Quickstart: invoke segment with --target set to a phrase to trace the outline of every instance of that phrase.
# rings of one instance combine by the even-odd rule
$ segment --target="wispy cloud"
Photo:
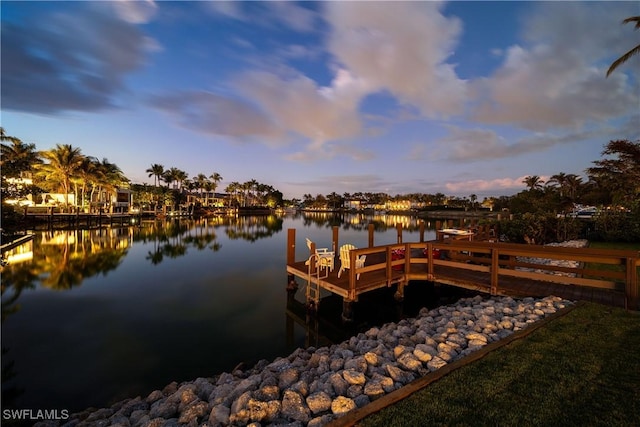
[[[244,100],[205,91],[191,91],[161,95],[154,95],[149,98],[150,105],[167,113],[181,126],[202,133],[231,137],[245,141],[249,141],[254,137],[258,137],[273,141],[281,140],[283,135],[279,127],[270,120],[268,116],[256,106]]]
[[[481,101],[473,113],[473,119],[486,124],[505,124],[535,131],[544,131],[561,128],[579,128],[589,121],[604,121],[637,112],[639,92],[637,82],[632,84],[622,72],[605,80],[604,73],[616,46],[624,44],[628,36],[620,30],[620,17],[633,15],[634,5],[622,2],[590,3],[565,2],[561,4],[539,3],[529,18],[523,35],[525,44],[511,46],[506,52],[503,65],[492,75],[474,82],[474,91]],[[611,8],[618,8],[620,13],[611,13]]]
[[[501,136],[494,130],[483,128],[464,129],[454,126],[446,126],[449,130],[449,135],[434,141],[436,147],[431,154],[448,161],[465,163],[507,158],[515,158],[530,153],[540,152],[555,146],[567,144],[574,144],[598,137],[605,138],[616,132],[614,128],[605,125],[601,127],[573,132],[543,132],[529,133],[511,142]],[[424,147],[418,146],[416,151]]]
[[[322,176],[316,179],[310,180],[304,180],[286,183],[291,186],[305,188],[318,188],[323,189],[330,188],[337,192],[345,192],[347,189],[358,188],[363,192],[372,191],[380,191],[374,189],[385,188],[389,186],[389,182],[383,179],[380,175],[374,174],[358,174],[354,175],[330,175]],[[322,194],[326,194],[325,190]]]
[[[445,187],[448,192],[455,194],[484,194],[496,194],[503,192],[513,194],[514,190],[523,190],[526,188],[523,182],[527,175],[515,178],[499,178],[487,180],[477,179],[464,181],[450,182],[445,183]],[[548,177],[542,177],[544,181]]]
[[[250,2],[240,1],[209,1],[204,3],[206,7],[210,12],[240,21],[253,23],[251,24],[266,28],[275,28],[283,26],[291,30],[304,33],[305,32],[316,31],[319,18],[318,13],[313,10],[289,1]]]
[[[62,11],[55,14],[37,14],[29,16],[19,23],[3,21],[1,30],[2,48],[2,109],[39,113],[54,114],[66,111],[95,111],[119,106],[118,96],[126,92],[125,76],[144,65],[148,51],[158,49],[157,45],[134,26],[116,16],[100,5],[87,4],[75,7],[73,11]]]
[[[135,24],[148,23],[155,14],[157,10],[157,5],[155,1],[151,0],[116,0],[111,3],[119,16],[127,22]]]

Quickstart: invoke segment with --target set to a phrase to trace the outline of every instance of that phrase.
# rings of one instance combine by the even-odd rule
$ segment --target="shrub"
[[[594,219],[589,230],[587,235],[590,240],[626,242],[640,242],[640,213],[616,212],[603,212]]]
[[[582,235],[583,223],[572,218],[557,217],[555,214],[549,213],[542,214],[527,213],[520,215],[515,215],[512,220],[502,220],[498,221],[499,234],[502,239],[508,242],[517,243],[544,244],[569,240],[578,238]]]

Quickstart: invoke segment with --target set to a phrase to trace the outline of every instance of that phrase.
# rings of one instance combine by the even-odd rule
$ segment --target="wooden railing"
[[[393,266],[403,266],[404,280],[436,280],[435,267],[440,265],[473,271],[490,275],[490,291],[493,296],[499,291],[501,277],[516,277],[560,284],[591,287],[624,292],[628,308],[639,309],[638,268],[640,264],[640,252],[628,250],[556,247],[501,243],[467,241],[449,239],[442,241],[392,244],[352,250],[350,254],[351,266],[355,266],[355,258],[362,255],[367,255],[367,261],[364,267],[349,269],[349,295],[355,298],[357,288],[367,286],[367,282],[364,278],[366,273],[384,271],[387,283],[394,281]],[[573,261],[578,262],[575,267],[532,262],[531,258]],[[606,270],[587,268],[587,264],[600,264],[610,266],[616,266],[614,270]],[[404,259],[394,259],[392,255],[394,250],[404,251]],[[434,251],[439,251],[442,257],[434,257]],[[357,274],[361,274],[360,280],[356,280]]]

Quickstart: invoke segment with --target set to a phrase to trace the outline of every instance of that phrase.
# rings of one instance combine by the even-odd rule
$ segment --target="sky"
[[[422,193],[485,197],[514,194],[525,189],[524,176],[537,175],[545,179],[560,172],[583,175],[611,139],[640,140],[640,56],[635,56],[606,79],[606,70],[615,59],[639,43],[640,32],[621,20],[640,14],[640,2],[510,2],[354,1],[332,2],[111,1],[37,2],[1,1],[1,124],[6,133],[45,151],[63,143],[81,148],[83,154],[116,163],[133,183],[154,183],[146,171],[153,163],[184,170],[189,176],[221,174],[220,192],[232,181],[243,182],[253,179],[282,191],[286,199],[326,193],[383,192],[389,194]]]

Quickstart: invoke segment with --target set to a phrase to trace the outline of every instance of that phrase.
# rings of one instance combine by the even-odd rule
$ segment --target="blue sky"
[[[233,181],[257,180],[281,190],[287,198],[336,192],[437,193],[464,196],[495,196],[513,194],[525,188],[522,179],[529,174],[547,177],[559,172],[583,174],[611,139],[640,139],[640,57],[635,57],[605,79],[609,63],[638,43],[639,32],[621,22],[624,18],[640,14],[639,2],[354,2],[167,2],[161,1],[47,2],[2,1],[2,52],[1,123],[7,133],[44,150],[63,143],[82,148],[82,153],[115,162],[134,183],[154,183],[144,171],[155,163],[186,170],[190,177],[217,172],[223,176],[220,190]]]

